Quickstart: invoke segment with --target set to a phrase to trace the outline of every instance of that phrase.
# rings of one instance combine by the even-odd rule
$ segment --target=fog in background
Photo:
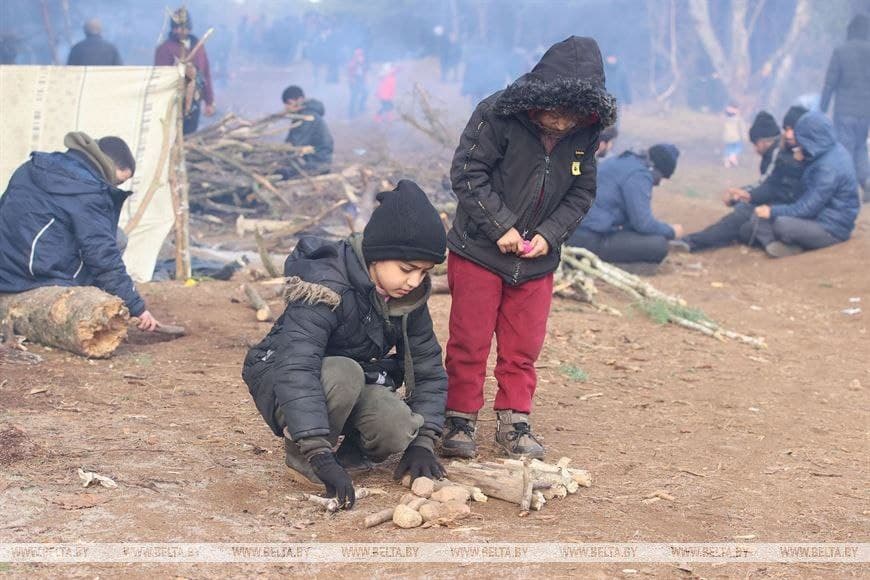
[[[221,108],[233,108],[220,91],[240,73],[251,69],[306,71],[303,79],[288,73],[286,82],[314,88],[322,95],[345,90],[347,65],[356,48],[366,53],[369,96],[372,100],[383,64],[431,59],[433,66],[403,69],[404,81],[453,84],[470,103],[503,86],[533,66],[547,46],[572,34],[595,37],[605,54],[618,59],[607,68],[608,86],[624,104],[650,101],[662,107],[687,107],[718,112],[729,100],[748,104],[747,109],[787,106],[800,96],[819,92],[830,51],[845,38],[846,24],[856,12],[870,8],[869,0],[588,0],[566,1],[508,0],[357,1],[191,0],[187,3],[197,36],[213,26],[216,34],[206,44]],[[103,20],[104,37],[117,46],[126,65],[150,65],[162,31],[168,31],[168,13],[179,5],[152,0],[4,0],[0,5],[0,32],[4,54],[13,51],[16,64],[64,64],[71,45],[83,38],[82,23],[93,16]],[[725,55],[725,63],[715,66],[698,20],[698,6],[708,14],[711,30]],[[740,24],[748,39],[738,47],[733,38],[735,11],[746,12]],[[792,28],[800,8],[807,11],[796,35]],[[272,94],[262,96],[272,100],[265,110],[277,109],[281,103]]]

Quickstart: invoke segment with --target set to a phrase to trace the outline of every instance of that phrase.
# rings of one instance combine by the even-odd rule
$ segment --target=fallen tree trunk
[[[0,294],[0,320],[9,318],[16,334],[25,336],[29,341],[63,349],[90,358],[108,358],[127,336],[129,313],[122,300],[94,287],[70,287],[50,286],[15,294]]]

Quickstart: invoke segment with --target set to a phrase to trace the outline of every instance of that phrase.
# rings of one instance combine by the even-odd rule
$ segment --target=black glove
[[[309,463],[320,480],[325,484],[327,497],[337,497],[341,508],[346,509],[352,508],[355,502],[355,492],[351,478],[347,473],[337,462],[332,452],[328,451],[315,454],[309,459]]]
[[[433,479],[442,479],[447,473],[436,458],[432,451],[424,447],[415,445],[411,445],[405,451],[394,473],[394,479],[398,480],[402,478],[406,473],[410,473],[412,481],[418,477],[427,477]]]

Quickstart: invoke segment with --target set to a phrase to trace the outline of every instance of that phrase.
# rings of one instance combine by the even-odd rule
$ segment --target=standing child
[[[395,190],[377,194],[379,204],[362,234],[337,243],[303,237],[285,264],[287,308],[270,333],[247,353],[242,374],[261,414],[276,436],[284,436],[286,465],[293,471],[291,477],[325,485],[328,496],[337,496],[345,508],[354,505],[354,486],[348,471],[368,467],[394,453],[405,452],[394,475],[443,477],[443,469],[432,452],[442,429],[447,384],[440,350],[427,305],[432,286],[427,273],[446,258],[446,235],[438,213],[417,184],[403,179]],[[404,398],[395,394],[404,382]]]
[[[745,128],[743,120],[741,116],[739,107],[735,104],[729,104],[725,110],[725,119],[723,127],[723,140],[724,144],[723,161],[725,167],[737,167],[739,164],[739,156],[743,148],[743,136],[745,132]]]
[[[543,457],[544,449],[530,431],[529,416],[536,384],[535,362],[543,345],[552,295],[553,273],[560,261],[560,247],[580,222],[594,200],[596,185],[596,153],[601,129],[615,123],[616,101],[606,92],[602,61],[597,43],[591,38],[571,37],[549,48],[535,68],[505,89],[483,100],[477,107],[461,137],[451,168],[452,185],[460,203],[449,235],[448,281],[452,296],[446,364],[449,382],[443,456],[473,457],[476,453],[475,428],[479,409],[483,406],[483,386],[493,333],[497,339],[498,359],[494,373],[499,385],[494,405],[497,413],[496,441],[509,456]]]
[[[380,79],[376,91],[376,95],[380,102],[380,108],[375,116],[375,122],[385,121],[389,122],[393,121],[395,116],[394,107],[397,79],[397,68],[391,63],[385,63],[382,67],[380,74]]]

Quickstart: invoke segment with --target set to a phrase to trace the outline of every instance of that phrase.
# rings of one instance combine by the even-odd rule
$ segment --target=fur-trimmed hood
[[[583,115],[596,115],[602,128],[616,123],[616,99],[606,91],[604,68],[600,50],[595,40],[587,37],[572,36],[550,47],[535,67],[506,88],[498,97],[493,107],[495,113],[502,116],[508,116],[534,109],[567,109]]]

